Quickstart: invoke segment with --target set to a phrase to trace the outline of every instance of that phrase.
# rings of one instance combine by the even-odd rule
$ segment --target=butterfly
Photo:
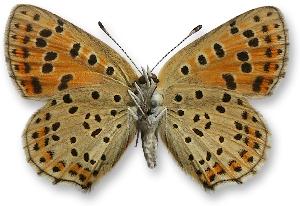
[[[156,153],[159,137],[164,143],[180,167],[206,188],[212,189],[221,182],[232,181],[241,183],[244,177],[254,173],[263,161],[268,144],[269,132],[264,123],[260,114],[249,104],[248,99],[265,97],[270,94],[280,78],[284,76],[287,57],[287,33],[281,12],[277,8],[268,6],[254,9],[234,18],[184,47],[168,60],[157,76],[148,69],[141,73],[119,54],[106,44],[60,17],[40,8],[30,5],[17,5],[13,10],[9,19],[6,32],[6,57],[11,75],[24,97],[37,100],[45,100],[46,104],[31,117],[24,132],[24,147],[29,163],[41,174],[51,177],[54,183],[63,181],[77,184],[84,189],[88,189],[114,166],[130,143],[136,138],[141,138],[144,153],[148,166],[153,169],[156,165]]]

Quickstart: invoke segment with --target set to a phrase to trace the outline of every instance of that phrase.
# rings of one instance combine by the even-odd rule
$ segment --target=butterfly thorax
[[[144,72],[144,74],[134,83],[134,87],[129,92],[132,99],[135,104],[135,106],[129,109],[131,113],[134,117],[137,122],[137,128],[141,135],[143,149],[145,158],[147,162],[149,168],[154,168],[156,165],[156,153],[158,140],[157,131],[158,126],[161,118],[165,112],[164,108],[161,106],[162,102],[162,97],[156,90],[156,86],[158,82],[157,77],[153,74]]]

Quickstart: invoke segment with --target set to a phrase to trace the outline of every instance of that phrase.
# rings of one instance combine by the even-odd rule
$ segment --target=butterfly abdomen
[[[145,133],[142,133],[142,145],[145,158],[147,162],[148,167],[150,168],[154,168],[156,165],[156,158],[157,158],[156,154],[158,142],[157,138],[154,132],[150,130]]]

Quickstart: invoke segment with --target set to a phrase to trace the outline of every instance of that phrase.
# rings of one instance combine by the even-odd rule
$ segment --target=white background
[[[252,8],[265,5],[271,5],[279,7],[284,14],[289,32],[290,45],[289,63],[286,77],[275,91],[273,96],[251,102],[264,116],[273,135],[270,140],[272,148],[268,153],[266,163],[256,176],[252,177],[245,183],[241,185],[234,184],[217,187],[215,191],[206,191],[180,169],[162,144],[159,145],[158,160],[158,167],[153,170],[147,168],[140,145],[136,149],[132,144],[116,166],[102,179],[95,185],[90,193],[84,193],[77,187],[62,184],[52,185],[47,178],[38,176],[25,160],[21,135],[28,119],[43,103],[23,99],[17,91],[8,75],[3,52],[3,41],[0,45],[0,165],[0,205],[52,205],[96,205],[100,206],[125,204],[126,205],[215,205],[260,205],[265,204],[272,205],[277,204],[294,205],[299,202],[300,141],[299,130],[300,104],[299,100],[300,94],[299,49],[300,29],[300,12],[295,0],[262,1],[254,0],[249,1],[235,0],[216,1],[212,0],[203,1],[199,0],[171,1],[163,0],[159,1],[123,0],[67,1],[39,0],[25,1],[10,0],[1,2],[0,13],[0,39],[3,40],[5,25],[11,9],[17,3],[28,3],[39,6],[51,11],[68,20],[101,39],[107,39],[104,33],[98,28],[97,23],[99,19],[139,66],[152,66],[170,49],[176,44],[198,24],[202,24],[203,28],[195,37],[200,36],[233,17]],[[107,41],[111,46],[114,43]]]

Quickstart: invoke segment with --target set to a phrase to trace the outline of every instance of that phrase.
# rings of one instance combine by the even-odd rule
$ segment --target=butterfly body
[[[143,74],[135,84],[135,93],[130,90],[128,91],[133,101],[136,105],[134,108],[130,109],[137,122],[137,128],[140,132],[142,141],[142,145],[145,157],[149,168],[154,168],[156,165],[156,154],[158,143],[158,130],[159,122],[165,113],[167,109],[162,106],[162,95],[156,91],[158,80],[156,76],[148,71],[143,70]]]
[[[181,168],[206,188],[213,189],[217,184],[228,181],[241,182],[244,177],[254,173],[264,160],[270,134],[261,116],[250,104],[248,99],[269,96],[277,82],[284,76],[288,50],[288,41],[287,30],[281,13],[278,8],[267,6],[254,9],[237,16],[178,51],[162,68],[157,77],[148,70],[141,74],[108,45],[60,17],[46,10],[30,5],[17,5],[12,12],[7,25],[6,34],[6,58],[12,77],[24,97],[37,100],[45,100],[46,104],[31,117],[24,132],[24,147],[28,161],[38,172],[52,178],[55,184],[62,181],[75,183],[86,189],[108,172],[115,165],[139,131],[141,135],[142,145],[148,167],[152,168],[156,167],[156,154],[159,138],[161,139]],[[192,32],[198,31],[200,27]]]

